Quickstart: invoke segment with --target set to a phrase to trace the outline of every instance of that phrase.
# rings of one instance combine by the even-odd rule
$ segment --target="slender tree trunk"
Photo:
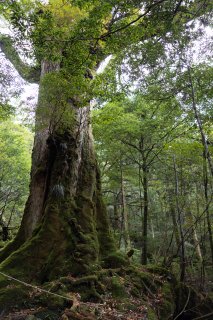
[[[101,192],[100,177],[95,155],[89,117],[89,107],[77,108],[73,103],[69,102],[65,113],[59,97],[57,108],[57,113],[53,110],[49,110],[50,118],[44,119],[41,111],[45,106],[40,96],[37,110],[36,123],[36,131],[32,159],[30,192],[20,229],[14,241],[0,253],[0,261],[5,260],[2,266],[12,275],[22,274],[21,270],[25,270],[23,277],[27,279],[36,279],[41,282],[48,281],[64,274],[79,274],[92,273],[98,266],[102,260],[115,250],[109,227],[106,210],[102,200]],[[42,78],[49,73],[58,72],[58,65],[44,61],[42,69]],[[67,121],[67,114],[68,110],[72,120]],[[40,92],[41,94],[43,82],[41,78]]]
[[[177,248],[180,248],[181,244],[180,236],[179,231],[179,229],[177,221],[175,208],[173,203],[171,199],[170,200],[170,210],[172,218],[173,227]]]
[[[208,187],[208,178],[207,163],[206,154],[204,151],[203,156],[203,176],[204,194],[205,198],[206,214],[206,219],[208,232],[209,240],[211,254],[212,266],[213,264],[213,239],[211,221],[209,209],[209,204]]]
[[[131,244],[129,232],[129,224],[128,215],[128,211],[126,203],[125,189],[124,184],[124,180],[122,166],[121,168],[121,191],[122,205],[123,221],[124,231],[124,235],[125,245],[126,251],[130,250],[131,246]]]
[[[144,194],[144,198],[143,217],[143,221],[142,240],[142,250],[141,263],[145,265],[147,264],[147,256],[148,238],[147,240],[148,234],[148,184],[147,171],[147,167],[145,161],[145,159],[143,159],[143,163],[142,167],[143,171],[143,175],[142,182]]]
[[[142,185],[142,181],[141,166],[141,162],[139,158],[139,166],[138,175],[139,179],[138,183],[139,185],[139,189],[140,205],[140,209],[141,223],[141,227],[143,227],[143,198],[142,194],[143,192],[142,187],[143,189]],[[141,233],[142,235],[142,232]]]
[[[207,140],[204,132],[202,123],[197,107],[195,94],[195,90],[192,77],[191,71],[191,67],[189,66],[188,65],[188,70],[189,80],[191,88],[192,105],[195,117],[196,120],[198,125],[201,137],[204,150],[204,155],[203,153],[204,161],[204,189],[206,205],[206,215],[207,225],[209,237],[210,246],[212,259],[212,264],[213,262],[213,239],[211,225],[210,220],[210,216],[208,206],[209,206],[208,201],[208,178],[206,162],[208,162],[212,178],[213,176],[213,165],[211,157],[208,146]]]
[[[183,223],[183,219],[182,214],[180,209],[179,200],[179,182],[177,168],[175,157],[173,157],[173,161],[175,177],[175,188],[176,206],[178,214],[179,229],[180,233],[180,237],[181,243],[180,241],[181,246],[180,247],[181,251],[180,260],[180,281],[182,281],[183,282],[185,278],[186,265],[185,256],[185,246],[184,242]]]
[[[190,209],[189,210],[188,208],[187,213],[190,219],[192,227],[193,236],[195,249],[197,254],[198,259],[202,262],[203,260],[202,252],[201,251],[200,242],[198,238],[196,227],[196,226],[193,215]]]
[[[114,229],[115,231],[119,230],[119,211],[117,203],[114,203],[113,207],[114,209]]]
[[[155,239],[155,233],[153,220],[151,218],[150,223],[150,225],[152,234],[152,238]]]
[[[191,72],[191,68],[192,67],[188,66],[188,72],[190,85],[191,89],[192,105],[194,113],[194,115],[198,125],[201,137],[205,155],[205,157],[208,161],[208,162],[212,177],[213,177],[213,165],[209,150],[205,134],[203,128],[202,121],[201,121],[199,113],[197,107],[195,95],[195,91],[192,77]]]
[[[142,186],[143,188],[143,217],[142,234],[141,263],[145,265],[147,264],[147,260],[148,236],[148,179],[147,175],[148,175],[147,159],[144,150],[144,137],[141,135],[139,144],[140,154],[142,162],[141,168],[142,170],[142,177],[140,177]],[[140,169],[139,171],[139,175],[141,173]]]
[[[119,192],[114,195],[114,206],[113,204],[114,210],[114,230],[117,231],[121,232],[120,217],[120,210],[118,202]]]

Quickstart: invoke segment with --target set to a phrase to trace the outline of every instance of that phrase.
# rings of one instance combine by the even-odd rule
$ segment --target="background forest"
[[[122,38],[113,38],[109,49],[102,62],[98,63],[97,74],[93,75],[87,67],[85,79],[92,78],[92,83],[87,88],[92,112],[91,117],[95,149],[100,170],[103,196],[116,245],[134,263],[151,266],[158,265],[169,269],[179,280],[209,293],[212,289],[213,243],[212,225],[213,197],[213,105],[212,34],[210,9],[206,14],[188,21],[185,27],[165,33],[165,25],[159,24],[158,35],[142,40],[138,39],[138,34],[133,35],[134,41],[125,48],[129,34]],[[21,222],[29,190],[31,159],[35,126],[34,121],[35,103],[33,99],[37,98],[37,89],[29,89],[3,54],[4,49],[0,54],[1,63],[0,72],[0,229],[1,249],[16,235]],[[26,53],[20,46],[19,58],[25,55],[31,64],[35,63],[27,43]],[[6,22],[2,16],[1,32],[5,34]],[[122,42],[122,50],[113,54],[111,47],[119,47]],[[49,110],[44,108],[41,117],[46,118]],[[38,42],[39,33],[34,36]],[[52,80],[46,84],[48,89]],[[17,21],[12,21],[17,28]],[[68,63],[64,68],[71,68]]]
[[[115,83],[116,91],[110,101],[93,111],[93,123],[96,147],[102,175],[102,182],[104,195],[113,229],[119,246],[127,251],[134,246],[135,250],[134,257],[144,263],[164,263],[174,267],[181,275],[182,279],[186,277],[198,283],[209,283],[213,258],[212,225],[212,113],[212,69],[211,48],[211,31],[205,28],[203,29],[197,26],[195,34],[191,35],[191,41],[186,45],[181,38],[178,48],[168,45],[167,50],[164,55],[159,57],[159,47],[145,44],[142,51],[149,59],[142,66],[134,61],[134,52],[130,53],[121,70],[120,82],[116,79]],[[128,67],[128,62],[136,72],[132,78]]]

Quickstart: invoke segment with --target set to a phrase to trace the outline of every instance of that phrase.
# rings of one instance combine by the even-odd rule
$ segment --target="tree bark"
[[[180,240],[181,241],[180,243],[181,245],[179,249],[178,247],[178,252],[180,248],[181,249],[180,252],[180,281],[183,282],[185,278],[186,265],[185,256],[185,242],[183,230],[183,219],[182,214],[180,209],[179,200],[179,181],[178,177],[177,166],[175,157],[173,157],[173,162],[175,177],[175,193],[176,205],[178,216]]]
[[[124,184],[123,171],[121,167],[121,190],[122,204],[123,222],[124,228],[124,233],[125,247],[126,251],[130,250],[131,246],[131,244],[129,232],[129,223],[127,207],[126,202],[125,191]]]
[[[147,174],[146,170],[143,170],[143,182],[144,198],[143,223],[142,242],[142,264],[146,265],[147,263],[147,254],[148,238],[147,240],[148,232],[148,185]]]
[[[145,137],[141,136],[139,146],[139,148],[141,156],[142,163],[141,167],[143,176],[142,177],[141,183],[143,188],[143,219],[142,234],[141,263],[145,265],[147,264],[148,238],[148,205],[149,207],[148,200],[148,173],[147,156],[144,151],[144,138]]]
[[[174,232],[176,244],[178,249],[179,247],[180,249],[181,242],[180,238],[179,229],[177,221],[175,209],[174,205],[172,201],[172,199],[170,199],[170,210],[172,218]]]
[[[195,220],[191,211],[189,207],[187,211],[187,212],[191,222],[193,235],[194,244],[197,256],[201,263],[203,261],[202,250],[201,252],[200,242],[198,238],[196,227],[196,224],[194,220]]]
[[[86,274],[91,273],[100,266],[101,261],[115,250],[114,244],[109,227],[106,210],[102,200],[101,191],[100,176],[95,156],[89,115],[90,107],[79,108],[70,103],[68,107],[72,116],[72,120],[67,122],[66,113],[63,113],[57,125],[52,125],[55,120],[55,115],[50,119],[43,119],[39,112],[43,107],[43,101],[39,98],[36,120],[36,131],[32,159],[30,191],[20,229],[14,241],[0,253],[0,261],[4,261],[1,267],[12,275],[20,274],[23,278],[36,280],[42,282],[47,281],[66,274]],[[49,73],[58,72],[58,65],[45,61],[42,66],[42,78]],[[57,109],[61,108],[60,101],[58,101]],[[40,93],[43,88],[41,78]],[[50,131],[50,123],[54,129]]]

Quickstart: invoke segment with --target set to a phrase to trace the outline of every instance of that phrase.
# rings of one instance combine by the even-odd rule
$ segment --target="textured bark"
[[[36,279],[41,282],[48,281],[64,274],[88,274],[99,268],[102,260],[112,253],[115,249],[109,228],[106,211],[101,195],[100,177],[95,156],[89,116],[90,107],[78,108],[70,103],[69,109],[72,114],[72,121],[68,122],[62,117],[59,124],[53,131],[49,131],[50,123],[55,119],[48,119],[44,126],[40,127],[40,122],[44,121],[38,114],[36,121],[37,132],[35,136],[32,161],[30,192],[20,229],[16,238],[0,255],[1,261],[5,260],[1,267],[9,272],[22,275],[27,279]],[[48,72],[57,71],[58,66],[44,61],[42,76]],[[42,99],[37,108],[42,108]],[[60,108],[60,100],[57,107]],[[16,264],[16,270],[13,269]]]

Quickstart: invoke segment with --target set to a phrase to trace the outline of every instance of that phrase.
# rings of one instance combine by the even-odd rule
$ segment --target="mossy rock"
[[[145,272],[133,266],[126,269],[126,277],[129,277],[129,281],[133,284],[133,287],[137,288],[141,295],[144,293],[147,293],[147,290],[150,290],[154,292],[152,293],[156,292],[159,286],[160,285],[161,285],[158,280],[153,278],[153,275],[148,272]]]
[[[123,254],[119,252],[114,252],[108,255],[108,256],[104,258],[103,263],[102,263],[104,268],[119,268],[131,265],[127,257]]]

